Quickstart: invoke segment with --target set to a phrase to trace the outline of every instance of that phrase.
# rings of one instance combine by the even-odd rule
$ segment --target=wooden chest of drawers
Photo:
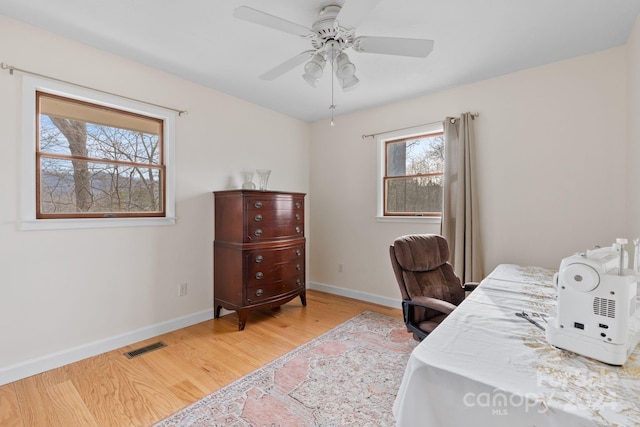
[[[214,317],[219,318],[221,308],[237,311],[240,329],[244,329],[248,314],[253,309],[279,306],[299,296],[303,305],[306,305],[304,216],[304,194],[248,190],[214,191],[215,202],[214,281]]]

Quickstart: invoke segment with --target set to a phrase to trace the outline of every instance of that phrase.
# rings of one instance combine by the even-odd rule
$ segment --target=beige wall
[[[307,192],[309,184],[308,166],[309,124],[68,40],[0,16],[0,59],[5,63],[80,84],[151,102],[188,110],[189,114],[176,119],[176,198],[177,224],[173,226],[82,230],[20,231],[20,136],[21,75],[1,71],[0,76],[0,140],[3,150],[0,189],[0,384],[4,373],[40,357],[50,357],[42,366],[115,343],[146,333],[184,316],[212,315],[213,191],[242,185],[242,170],[273,169],[268,187],[284,190]],[[188,296],[178,297],[178,285],[188,282]]]
[[[446,116],[468,111],[481,113],[475,124],[477,142],[481,228],[486,274],[500,263],[517,263],[556,268],[563,257],[597,244],[607,245],[625,233],[626,57],[625,46],[523,71],[363,112],[337,117],[335,128],[321,121],[312,125],[311,160],[311,209],[313,213],[310,229],[313,238],[309,279],[321,288],[326,284],[353,292],[355,296],[370,293],[397,302],[399,295],[388,259],[388,245],[399,235],[411,233],[438,233],[438,224],[376,222],[376,154],[374,140],[361,140],[361,135],[441,120]],[[343,264],[343,273],[338,272],[338,264]]]
[[[628,64],[627,73],[627,113],[628,117],[627,152],[626,161],[627,171],[627,231],[630,238],[640,237],[640,19],[639,17],[629,38],[627,46],[627,60]]]

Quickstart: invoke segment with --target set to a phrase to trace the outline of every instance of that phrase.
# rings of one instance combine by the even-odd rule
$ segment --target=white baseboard
[[[72,348],[4,367],[0,369],[0,386],[15,381],[81,360],[166,333],[212,319],[213,315],[213,309],[210,309],[191,314],[111,337],[85,344]]]
[[[402,308],[401,298],[396,299],[354,290],[339,287],[322,283],[309,281],[307,284],[307,289],[313,289],[324,292],[360,300],[385,306],[395,308]]]

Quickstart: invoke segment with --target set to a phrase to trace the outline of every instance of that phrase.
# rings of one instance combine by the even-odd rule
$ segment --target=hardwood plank
[[[48,372],[30,377],[14,383],[19,405],[20,412],[20,416],[25,426],[33,427],[58,426],[64,425],[60,421],[53,401],[47,392],[47,388],[52,385],[49,380]]]
[[[7,384],[9,385],[0,386],[0,426],[13,427],[26,427],[22,421],[19,410],[19,405],[13,384]]]
[[[47,392],[51,400],[58,419],[61,425],[75,426],[98,427],[98,423],[88,409],[77,390],[71,381],[68,380],[47,388]]]
[[[125,382],[125,388],[128,380],[122,372],[112,372],[112,365],[109,359],[113,357],[115,352],[109,352],[68,365],[69,376],[99,425],[104,426],[112,425],[129,426],[136,426],[136,413],[130,413],[130,407],[126,406],[125,399],[130,397],[120,392],[121,382]]]
[[[174,395],[182,399],[185,403],[183,407],[198,400],[208,393],[191,383],[189,380],[184,380],[171,386],[170,389]]]
[[[298,298],[276,309],[258,310],[251,312],[244,331],[237,331],[238,319],[235,313],[185,328],[0,387],[0,425],[14,427],[147,426],[164,418],[248,373],[305,343],[367,309],[398,317],[402,317],[401,310],[381,306],[312,290],[307,290],[307,307],[302,307]],[[164,341],[167,347],[128,360],[123,353],[157,341]]]
[[[149,425],[168,414],[175,412],[174,408],[184,407],[184,401],[176,397],[160,380],[165,372],[150,369],[143,356],[133,359],[128,359],[123,356],[112,358],[112,370],[122,376],[120,395],[126,402],[125,406],[130,414],[135,415],[134,420],[139,427]]]

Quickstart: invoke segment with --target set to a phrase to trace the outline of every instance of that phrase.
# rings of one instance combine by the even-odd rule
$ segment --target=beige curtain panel
[[[464,113],[458,118],[448,117],[444,123],[445,153],[443,213],[441,234],[448,242],[451,254],[451,261],[456,275],[466,282],[480,281],[483,277],[483,263],[481,253],[478,213],[475,153],[475,141],[473,127],[474,114]]]

